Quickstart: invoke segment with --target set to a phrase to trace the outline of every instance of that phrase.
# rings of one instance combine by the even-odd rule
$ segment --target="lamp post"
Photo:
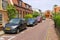
[[[39,10],[39,11],[42,17],[42,13],[40,9]]]
[[[56,16],[56,8],[54,8],[55,12],[55,18]],[[55,20],[55,29],[56,27],[56,18]]]
[[[56,8],[54,8],[55,12],[55,18],[56,16]]]
[[[40,9],[39,8],[40,15],[41,13],[41,19],[40,17],[42,23],[42,13]]]

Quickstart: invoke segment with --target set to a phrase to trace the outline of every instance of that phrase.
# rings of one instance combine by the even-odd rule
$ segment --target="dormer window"
[[[26,4],[26,8],[29,8],[28,4],[27,6]]]
[[[2,0],[2,8],[5,9],[6,9],[6,8],[8,4],[7,0]]]
[[[20,6],[22,6],[22,1],[20,0],[18,2],[19,7]]]

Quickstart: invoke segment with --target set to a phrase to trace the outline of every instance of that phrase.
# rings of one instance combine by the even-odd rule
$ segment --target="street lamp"
[[[39,11],[42,17],[42,13],[40,9],[39,10]]]
[[[56,16],[56,8],[54,8],[55,12],[55,18]]]
[[[56,16],[56,7],[54,8],[55,12],[55,18]],[[56,19],[54,19],[55,21],[55,29],[56,27]]]

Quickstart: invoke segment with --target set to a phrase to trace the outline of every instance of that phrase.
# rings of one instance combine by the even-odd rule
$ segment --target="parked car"
[[[37,16],[37,19],[38,23],[42,22],[42,17],[41,16]]]
[[[8,22],[10,23],[7,23],[3,29],[5,33],[18,33],[22,30],[26,28],[26,23],[24,19],[20,18],[15,18],[13,19],[12,19]]]
[[[29,18],[27,21],[27,25],[32,25],[32,26],[37,24],[37,22],[36,18]]]

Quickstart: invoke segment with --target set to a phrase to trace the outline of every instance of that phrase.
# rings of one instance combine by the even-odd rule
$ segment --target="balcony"
[[[20,6],[16,4],[14,4],[14,6],[27,10],[32,11],[32,8],[31,10],[27,8]]]

